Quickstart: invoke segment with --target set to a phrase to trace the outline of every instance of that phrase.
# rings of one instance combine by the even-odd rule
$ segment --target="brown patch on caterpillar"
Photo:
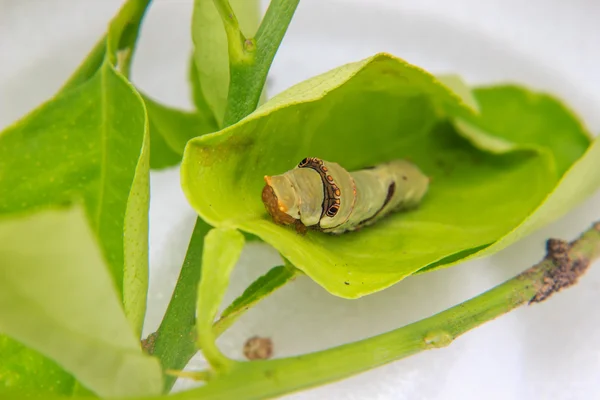
[[[277,197],[272,187],[268,184],[266,184],[262,192],[262,200],[268,213],[270,214],[273,219],[275,223],[285,225],[295,224],[296,219],[281,210],[279,202]]]
[[[298,219],[294,218],[282,210],[282,206],[279,201],[273,189],[269,184],[268,176],[264,178],[267,182],[262,191],[262,200],[268,213],[270,214],[274,222],[281,225],[294,225],[296,231],[303,235],[307,232],[307,227]]]

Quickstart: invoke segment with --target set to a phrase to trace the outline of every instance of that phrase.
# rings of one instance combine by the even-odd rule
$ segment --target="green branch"
[[[227,0],[215,0],[215,4],[219,10],[226,30],[230,55],[230,79],[227,105],[224,120],[224,127],[237,122],[255,110],[258,104],[273,59],[300,0],[272,0],[263,19],[256,36],[256,40],[245,38],[239,29],[235,15]]]
[[[200,280],[204,237],[211,227],[198,217],[195,225],[177,283],[165,314],[159,328],[156,333],[151,335],[154,344],[148,349],[150,353],[158,357],[164,370],[179,370],[184,368],[191,358],[197,351],[195,344],[195,319],[197,287]],[[165,391],[169,391],[175,382],[176,378],[172,376],[165,376]]]
[[[404,327],[367,339],[319,352],[294,357],[265,361],[239,362],[228,374],[220,375],[199,388],[173,395],[172,399],[221,399],[225,398],[246,399],[269,398],[335,381],[414,354],[425,350],[447,346],[457,337],[482,324],[525,304],[544,300],[554,293],[577,282],[578,278],[586,271],[592,261],[600,256],[600,223],[597,223],[572,244],[557,240],[548,240],[548,253],[545,259],[530,269],[494,288],[474,298],[435,315]]]

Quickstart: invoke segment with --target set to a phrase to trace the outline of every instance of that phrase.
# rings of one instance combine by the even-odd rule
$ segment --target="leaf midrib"
[[[95,220],[95,224],[98,232],[100,232],[101,216],[103,207],[102,206],[105,195],[105,186],[107,170],[106,166],[107,162],[107,142],[108,130],[106,121],[108,120],[108,116],[107,105],[108,101],[107,88],[104,83],[107,66],[106,61],[100,69],[100,83],[101,105],[100,137],[100,150],[101,154],[100,161],[100,168],[99,189],[97,207]]]

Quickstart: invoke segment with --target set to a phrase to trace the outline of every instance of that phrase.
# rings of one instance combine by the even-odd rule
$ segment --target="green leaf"
[[[476,88],[473,92],[481,111],[481,115],[463,119],[458,124],[459,129],[466,131],[473,129],[483,131],[489,136],[508,144],[510,148],[516,145],[522,147],[526,146],[550,151],[555,160],[558,177],[562,176],[576,160],[582,156],[590,144],[590,135],[570,110],[558,100],[547,94],[533,92],[525,88],[513,85]]]
[[[536,209],[518,226],[491,246],[474,256],[480,256],[494,253],[519,240],[539,228],[559,218],[571,209],[600,189],[600,174],[596,172],[600,170],[600,137],[596,137],[583,156],[572,165],[552,191]]]
[[[192,52],[188,69],[188,80],[190,85],[191,97],[197,111],[203,114],[204,118],[211,121],[216,127],[217,123],[215,117],[206,100],[203,93],[197,66],[196,67],[194,56]]]
[[[105,257],[111,260],[115,281],[123,291],[122,301],[131,323],[139,336],[144,315],[147,277],[148,146],[143,105],[127,81],[117,74],[106,61],[106,35],[97,44],[55,97],[0,134],[0,218],[5,220],[16,215],[23,216],[50,205],[63,204],[74,197],[84,198],[89,222],[95,222],[96,235],[102,242]],[[26,347],[5,336],[1,336],[0,372],[5,389],[14,393],[45,394],[54,393],[69,394],[87,392],[83,387],[53,361],[31,348]],[[128,69],[139,26],[148,1],[129,0],[110,24],[109,43],[117,43],[110,55],[116,61],[121,51],[121,65],[124,71]],[[24,242],[34,249],[38,243],[34,240]],[[120,138],[113,134],[122,128],[125,135]],[[100,155],[111,155],[116,162]],[[44,332],[48,327],[42,326],[37,332]],[[62,245],[72,245],[66,240]]]
[[[145,308],[147,273],[148,153],[146,118],[143,102],[128,82],[106,63],[90,80],[73,89],[60,94],[2,133],[0,137],[0,187],[4,195],[0,198],[0,214],[20,213],[53,204],[60,204],[77,196],[84,199],[89,220],[99,240],[118,291],[122,294],[126,312],[136,330],[140,331]]]
[[[188,112],[165,106],[158,103],[147,96],[143,96],[149,120],[151,149],[150,154],[150,164],[153,169],[158,169],[175,165],[180,163],[186,143],[190,139],[211,132],[218,130],[215,122],[212,116],[206,117],[202,112]]]
[[[229,64],[227,40],[222,20],[214,4],[214,0],[195,0],[192,24],[192,38],[195,47],[194,57],[202,93],[205,100],[216,119],[218,126],[222,125],[229,89]],[[260,20],[259,2],[255,0],[231,0],[230,2],[237,16],[242,32],[247,36],[253,36],[258,28]]]
[[[256,280],[237,298],[223,311],[220,318],[226,318],[238,312],[245,307],[248,307],[275,290],[290,279],[295,276],[294,269],[284,266],[277,266],[269,270],[265,275],[261,276]]]
[[[34,351],[5,335],[0,335],[0,353],[2,357],[0,364],[0,397],[4,394],[14,395],[19,394],[30,396],[42,393],[46,395],[54,394],[67,395],[72,394],[75,379],[52,360]]]
[[[216,335],[213,329],[213,322],[217,314],[218,309],[228,285],[230,275],[240,256],[244,243],[244,237],[238,230],[217,228],[209,231],[205,238],[202,259],[202,272],[198,292],[197,319],[196,324],[198,336],[198,346],[202,349],[205,356],[214,368],[218,370],[228,367],[232,361],[226,358],[215,345]]]
[[[111,21],[108,28],[106,48],[107,46],[107,61],[121,73],[126,77],[129,77],[130,67],[137,42],[139,31],[144,15],[151,0],[127,0],[123,5],[115,17]]]
[[[242,121],[217,133],[194,139],[188,144],[182,165],[182,184],[188,200],[200,215],[213,226],[236,228],[255,234],[273,246],[288,260],[333,294],[349,298],[356,298],[385,288],[428,265],[462,252],[489,245],[516,227],[538,206],[556,183],[551,160],[546,153],[526,150],[497,155],[479,150],[454,131],[444,119],[471,112],[456,96],[427,73],[391,56],[383,54],[355,63],[349,64],[302,83],[275,97]],[[313,231],[302,237],[291,229],[274,224],[267,214],[261,200],[264,175],[280,174],[292,168],[307,155],[339,163],[350,171],[392,159],[408,157],[432,178],[430,190],[419,209],[395,214],[373,226],[354,233],[333,236]]]
[[[489,150],[503,152],[509,149],[520,148],[533,148],[552,156],[557,167],[557,174],[563,178],[531,215],[509,233],[487,248],[474,249],[458,257],[444,260],[424,268],[421,272],[427,272],[442,267],[448,267],[464,260],[494,253],[519,240],[535,230],[557,219],[582,201],[600,187],[600,181],[597,175],[588,172],[598,169],[598,138],[590,145],[590,135],[574,115],[558,100],[546,94],[535,93],[517,86],[501,86],[476,89],[475,93],[482,108],[482,116],[455,120],[457,127],[474,142]],[[506,147],[492,144],[504,143]]]
[[[215,324],[214,328],[218,333],[222,332],[232,325],[239,316],[262,299],[294,279],[297,275],[299,271],[292,266],[276,266],[267,272],[265,275],[261,276],[256,280],[237,298],[223,311],[219,319]]]
[[[114,285],[88,222],[88,217],[81,207],[46,210],[29,215],[2,217],[0,228],[0,258],[2,262],[0,270],[0,330],[31,348],[49,356],[85,385],[101,396],[125,396],[158,394],[161,389],[161,371],[157,360],[145,355],[121,308]],[[20,367],[26,375],[31,365],[21,364],[19,356],[13,362],[2,360],[7,369],[19,373]],[[29,375],[29,379],[45,382],[57,372],[51,365],[49,371],[40,371],[40,376],[35,378]],[[69,385],[68,378],[58,374],[56,386]],[[57,392],[56,387],[44,387],[45,392]],[[16,385],[27,386],[27,380]]]

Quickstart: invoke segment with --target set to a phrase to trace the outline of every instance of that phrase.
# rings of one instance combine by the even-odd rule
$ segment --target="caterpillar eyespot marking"
[[[395,160],[355,171],[349,172],[338,164],[313,157],[306,157],[299,162],[296,168],[279,175],[265,176],[265,184],[262,194],[262,199],[267,211],[276,224],[294,225],[299,232],[305,232],[307,227],[328,233],[337,234],[355,230],[374,223],[392,212],[414,208],[419,204],[427,192],[430,180],[417,166],[405,160]]]

